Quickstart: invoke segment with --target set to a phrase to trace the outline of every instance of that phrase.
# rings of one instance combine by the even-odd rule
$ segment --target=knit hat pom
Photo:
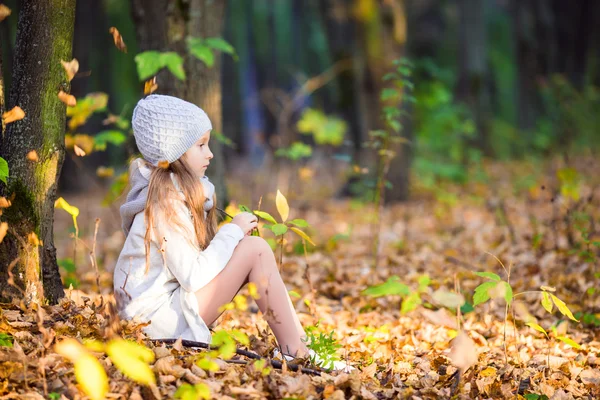
[[[211,121],[202,109],[191,103],[175,97],[164,95],[157,95],[153,94],[140,100],[133,111],[132,124],[136,144],[143,157],[154,166],[164,162],[171,163],[177,160],[207,132],[212,129]]]

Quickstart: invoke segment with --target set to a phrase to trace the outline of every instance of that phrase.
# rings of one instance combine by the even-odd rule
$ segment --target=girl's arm
[[[182,233],[180,229],[169,227],[161,229],[165,240],[163,244],[165,264],[176,278],[183,289],[189,292],[195,292],[207,284],[222,271],[230,259],[236,246],[245,235],[241,228],[235,224],[226,224],[220,228],[207,248],[201,251],[192,245],[188,237]],[[189,234],[194,234],[193,224],[185,203],[181,202],[177,205],[179,216]],[[180,206],[184,209],[179,210]]]

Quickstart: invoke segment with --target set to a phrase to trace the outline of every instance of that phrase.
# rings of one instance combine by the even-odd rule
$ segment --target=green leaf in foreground
[[[7,179],[9,175],[9,169],[7,161],[1,157],[0,158],[0,180],[6,184],[7,183]]]
[[[277,224],[277,221],[268,213],[263,211],[255,210],[254,209],[254,214],[255,214],[261,218],[262,218],[272,223],[273,224]]]
[[[13,338],[11,334],[1,332],[0,335],[0,346],[9,347],[13,347]]]
[[[476,306],[485,302],[490,299],[489,290],[495,287],[499,283],[496,281],[489,281],[483,283],[477,287],[476,286],[475,292],[473,298],[473,306]]]
[[[490,279],[494,281],[501,281],[501,278],[497,274],[489,272],[476,272],[475,274],[478,276],[485,278]]]
[[[407,285],[400,282],[400,278],[397,276],[392,276],[385,282],[379,285],[369,287],[362,292],[362,294],[371,296],[376,297],[391,295],[397,295],[408,296],[410,293],[410,289]]]
[[[272,232],[277,236],[283,235],[284,234],[288,231],[288,227],[286,225],[282,224],[276,224],[271,227]]]

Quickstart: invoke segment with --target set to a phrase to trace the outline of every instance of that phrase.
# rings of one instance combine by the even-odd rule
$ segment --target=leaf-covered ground
[[[316,332],[332,333],[342,346],[338,355],[358,369],[351,373],[323,373],[319,376],[275,369],[264,374],[242,355],[235,364],[217,360],[218,371],[207,372],[193,363],[200,350],[146,343],[138,325],[117,320],[110,295],[111,269],[122,241],[115,209],[99,209],[97,197],[66,197],[81,209],[82,240],[90,247],[95,217],[102,216],[97,252],[101,264],[100,279],[102,298],[97,293],[95,273],[89,267],[89,256],[84,244],[80,242],[76,276],[81,282],[60,305],[29,310],[20,305],[2,305],[0,332],[6,333],[0,352],[0,398],[83,397],[70,361],[55,353],[54,345],[64,337],[107,339],[119,335],[145,343],[154,351],[153,369],[158,381],[154,390],[126,378],[103,353],[95,353],[109,376],[109,398],[171,398],[182,384],[206,384],[212,398],[333,398],[393,399],[398,398],[516,398],[597,398],[600,394],[600,302],[599,247],[593,243],[599,240],[597,179],[591,172],[598,164],[580,161],[575,177],[561,162],[542,166],[490,166],[488,180],[456,188],[445,186],[427,190],[416,187],[412,202],[387,208],[382,217],[382,257],[373,268],[373,209],[363,203],[345,200],[319,200],[327,190],[310,183],[297,183],[296,194],[286,193],[292,209],[290,218],[305,218],[311,225],[309,232],[319,246],[305,256],[291,235],[281,269],[304,326],[316,326]],[[274,338],[252,304],[248,309],[227,311],[214,329],[239,329],[250,336],[250,350],[266,357],[273,352]],[[474,289],[488,280],[475,272],[489,272],[508,280],[515,296],[507,313],[506,290],[490,290],[491,299],[472,308]],[[66,233],[71,219],[57,212],[57,240],[60,257],[72,257],[73,247]],[[541,287],[565,302],[579,322],[569,320],[554,304],[550,313],[543,308]],[[388,284],[409,289],[401,294],[376,297],[362,293],[367,287],[382,283],[395,276]],[[242,175],[231,187],[232,198],[248,198],[250,194]],[[262,209],[274,211],[274,196],[265,196]],[[459,317],[451,302],[465,300]],[[548,337],[525,323],[547,330]]]

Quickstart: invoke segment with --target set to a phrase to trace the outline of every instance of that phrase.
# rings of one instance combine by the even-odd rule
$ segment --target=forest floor
[[[514,164],[490,166],[488,182],[414,190],[413,201],[386,208],[382,216],[381,257],[373,268],[373,207],[357,201],[322,199],[307,190],[288,195],[290,218],[304,218],[311,226],[306,230],[318,245],[305,255],[297,239],[289,234],[281,270],[302,322],[315,334],[331,334],[341,346],[336,353],[357,369],[350,373],[336,372],[315,374],[292,371],[290,367],[268,369],[248,357],[237,355],[228,363],[221,357],[207,359],[205,350],[149,342],[133,322],[119,321],[113,308],[111,270],[123,239],[114,209],[99,209],[99,195],[67,196],[67,200],[81,209],[82,240],[76,254],[78,288],[66,291],[66,297],[59,305],[29,308],[21,304],[1,305],[0,328],[0,398],[81,398],[94,377],[92,366],[82,372],[71,361],[97,359],[109,378],[108,398],[174,398],[176,391],[181,398],[249,399],[440,398],[481,399],[496,398],[559,399],[600,398],[600,242],[599,212],[598,165],[574,165],[579,174],[575,179],[561,163],[549,163],[542,170]],[[215,332],[239,330],[248,336],[250,344],[238,346],[268,358],[275,345],[274,338],[246,290],[239,293],[246,299],[220,317]],[[150,365],[151,377],[126,377],[117,366],[123,366],[108,341],[119,336],[140,342],[153,351],[139,354],[136,363]],[[61,210],[57,210],[56,235],[60,259],[73,255],[72,239],[67,233],[72,220]],[[95,217],[102,217],[98,246],[100,294],[85,246],[91,247]],[[69,349],[55,347],[65,338],[96,339],[87,351],[71,343]],[[250,198],[238,178],[231,188],[232,198]],[[263,200],[262,208],[277,216],[272,195]],[[149,387],[133,380],[156,379]]]

